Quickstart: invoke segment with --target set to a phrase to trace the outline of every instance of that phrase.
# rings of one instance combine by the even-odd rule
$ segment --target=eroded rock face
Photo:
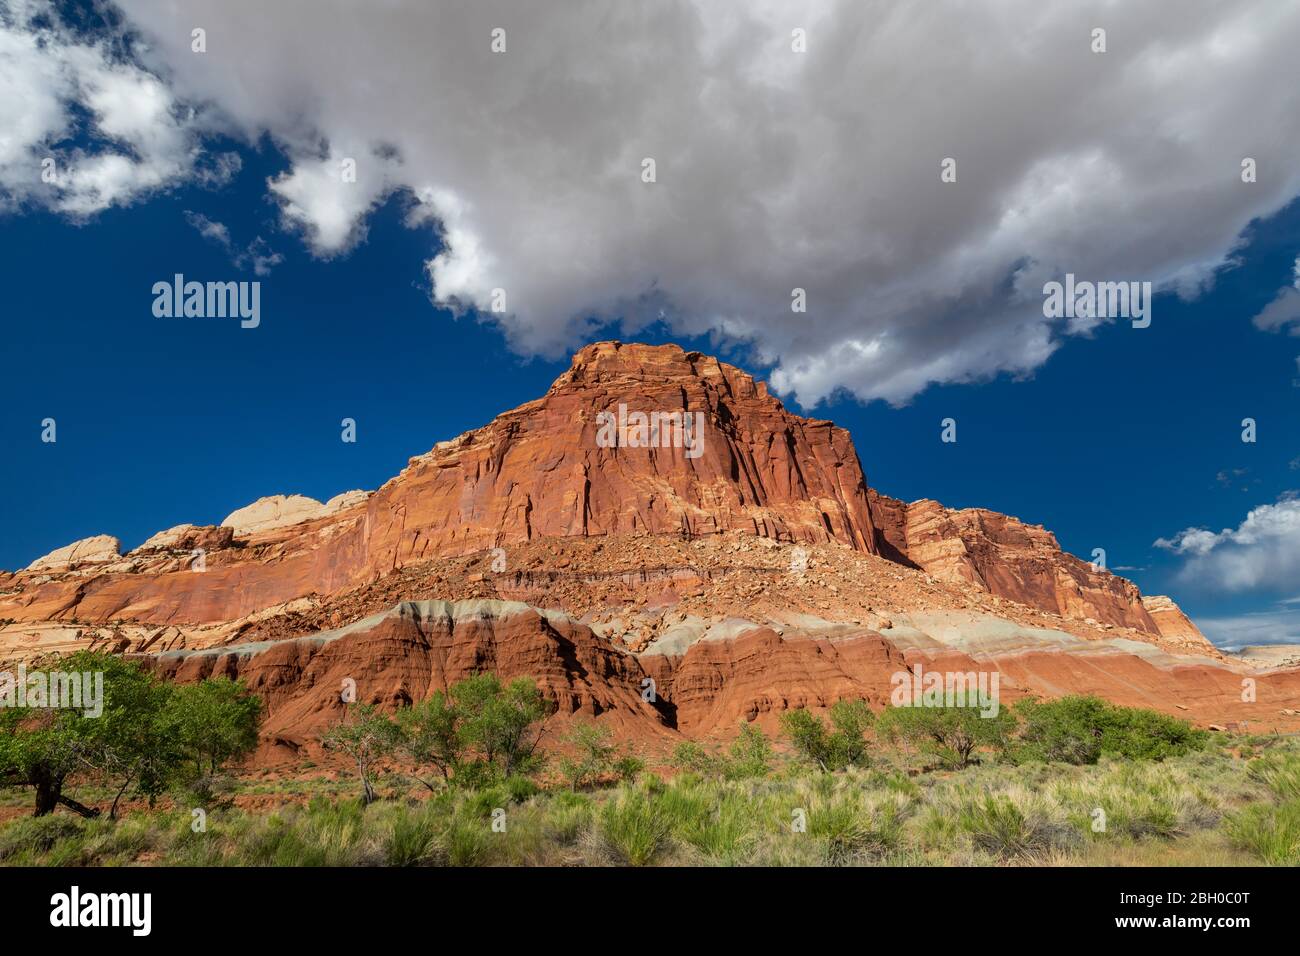
[[[892,675],[907,668],[903,655],[879,634],[864,630],[834,640],[793,630],[780,634],[768,627],[755,627],[730,639],[695,642],[680,655],[642,654],[640,660],[672,714],[675,727],[688,736],[733,736],[740,723],[755,722],[768,732],[776,733],[782,712],[803,708],[819,713],[841,699],[862,699],[879,709],[888,703]]]
[[[412,460],[404,474],[379,490],[369,504],[373,543],[400,564],[450,550],[463,552],[552,536],[658,533],[707,534],[731,529],[795,542],[838,540],[856,549],[874,553],[876,544],[863,474],[849,435],[831,423],[795,417],[747,374],[715,359],[672,346],[646,346],[604,342],[583,348],[544,397],[498,417],[493,423]],[[602,447],[600,414],[618,415],[620,404],[629,413],[701,413],[704,428],[697,447]],[[660,443],[671,446],[675,436],[665,428]],[[400,522],[401,533],[392,536],[390,523]]]
[[[1211,643],[1170,597],[1163,595],[1155,595],[1142,597],[1143,606],[1154,622],[1160,635],[1169,643],[1185,645],[1190,648],[1203,647],[1212,647]]]
[[[220,675],[241,679],[266,700],[269,709],[262,735],[295,748],[311,744],[317,732],[343,717],[342,691],[348,681],[355,682],[357,701],[391,707],[422,699],[476,673],[493,673],[504,681],[517,676],[530,676],[556,705],[559,722],[578,716],[611,720],[621,732],[639,736],[668,731],[663,716],[638,693],[643,673],[635,657],[597,637],[590,629],[564,615],[511,602],[489,601],[411,601],[336,631],[286,641],[189,652],[179,651],[143,658],[165,676],[186,682]]]
[[[970,582],[1001,597],[1068,617],[1158,634],[1162,632],[1144,605],[1139,591],[1132,583],[1063,552],[1053,534],[1040,526],[1026,524],[1015,518],[982,509],[948,509],[933,500],[920,500],[909,504],[872,492],[873,510],[879,526],[882,552],[918,566],[936,578],[948,582]]]
[[[192,551],[196,549],[207,551],[214,551],[230,547],[233,541],[234,528],[219,526],[197,526],[190,524],[184,524],[158,532],[129,553],[133,556],[140,556],[156,552],[175,551]]]
[[[967,629],[949,615],[882,631],[846,625],[781,629],[738,621],[710,636],[635,655],[566,614],[507,600],[408,601],[339,629],[286,640],[144,654],[139,659],[171,679],[188,682],[218,675],[242,680],[267,702],[262,761],[316,752],[319,734],[344,716],[343,689],[354,684],[357,700],[390,710],[425,698],[474,673],[492,672],[504,680],[528,675],[557,707],[547,734],[557,740],[573,719],[599,719],[620,736],[665,750],[679,737],[732,739],[741,723],[753,723],[775,735],[782,713],[802,707],[820,715],[840,699],[864,699],[877,712],[887,705],[899,675],[951,673],[997,675],[996,704],[1004,707],[1027,695],[1097,694],[1124,705],[1150,707],[1205,723],[1248,720],[1261,727],[1300,727],[1300,670],[1255,675],[1266,709],[1240,700],[1242,670],[1205,657],[1176,657],[1152,647],[1120,641],[1087,642],[1063,633],[1039,631],[987,618],[972,618]],[[177,646],[166,629],[152,650]]]
[[[923,569],[941,581],[971,583],[1003,598],[1082,620],[1161,634],[1133,584],[1061,552],[1051,532],[984,509],[950,510],[931,500],[906,503],[869,491],[850,437],[831,423],[795,417],[746,373],[710,357],[678,348],[602,342],[583,348],[544,397],[503,414],[486,426],[440,444],[374,493],[348,492],[324,504],[302,496],[271,496],[235,512],[222,523],[237,541],[183,527],[162,531],[132,555],[164,549],[203,548],[207,553],[205,575],[190,575],[188,566],[148,562],[79,580],[49,580],[0,597],[0,616],[28,620],[73,616],[90,621],[129,619],[150,623],[219,623],[313,594],[330,595],[399,569],[445,557],[553,537],[737,531],[786,542],[832,542]],[[600,414],[618,414],[620,404],[629,412],[700,413],[704,426],[699,447],[652,447],[602,447]],[[40,570],[58,569],[60,561],[115,559],[112,538],[76,543],[37,562]]]
[[[209,556],[203,577],[174,572],[105,576],[86,583],[51,582],[17,600],[0,600],[0,616],[74,614],[83,619],[136,618],[153,623],[228,621],[311,593],[329,594],[415,563],[548,537],[659,533],[698,535],[733,530],[784,541],[837,542],[869,554],[877,548],[865,481],[849,434],[831,423],[793,416],[752,377],[718,360],[674,346],[623,345],[606,341],[582,349],[544,397],[503,414],[491,423],[413,459],[404,471],[368,497],[334,498],[328,506],[302,496],[271,496],[233,513],[223,522],[248,549]],[[699,450],[671,447],[601,447],[598,413],[617,413],[621,404],[630,412],[701,413],[704,424]]]
[[[124,558],[108,536],[77,542],[0,581],[0,662],[87,646],[141,654],[166,673],[187,680],[218,673],[246,678],[269,702],[268,735],[295,749],[339,716],[341,681],[356,679],[362,699],[396,706],[478,671],[535,677],[564,714],[598,716],[635,735],[731,736],[742,720],[774,729],[781,712],[793,707],[820,709],[845,696],[884,705],[891,676],[920,659],[960,667],[993,667],[1008,676],[1007,693],[1094,693],[1175,711],[1187,697],[1209,719],[1238,719],[1240,678],[1168,598],[1143,598],[1132,584],[1064,553],[1047,530],[983,509],[949,510],[932,501],[903,502],[869,491],[849,435],[832,424],[793,415],[744,371],[679,347],[604,343],[583,348],[546,394],[424,454],[375,492],[347,492],[323,504],[302,496],[274,496],[240,509],[218,527],[177,526],[155,535]],[[704,428],[688,445],[661,431],[659,443],[605,440],[606,412],[635,426],[634,414],[700,415]],[[1011,629],[1012,638],[968,641],[977,613]],[[947,615],[940,639],[925,636],[914,612]],[[1295,709],[1299,673],[1278,680],[1277,697]],[[1152,649],[1201,656],[1191,664],[1150,657]],[[514,598],[565,610],[558,613],[485,597]],[[659,685],[654,705],[641,698],[647,678]],[[510,556],[496,567],[493,548]]]
[[[80,565],[95,564],[105,564],[116,561],[120,558],[120,543],[117,538],[107,535],[98,535],[79,540],[55,550],[31,563],[25,570],[33,572],[63,570]]]

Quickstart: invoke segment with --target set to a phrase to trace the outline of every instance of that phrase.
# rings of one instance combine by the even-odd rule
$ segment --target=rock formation
[[[53,551],[37,559],[27,566],[26,570],[30,572],[65,570],[81,565],[109,563],[120,559],[120,543],[117,538],[106,535],[98,535],[76,541]]]
[[[266,732],[291,751],[309,745],[317,728],[337,718],[339,681],[354,678],[368,700],[395,706],[480,669],[536,677],[564,715],[597,715],[623,732],[658,738],[732,733],[742,719],[772,725],[788,707],[824,707],[847,695],[884,705],[892,676],[921,662],[1002,672],[1006,694],[1092,692],[1211,720],[1241,719],[1240,680],[1248,665],[1224,659],[1168,597],[1143,598],[1132,583],[1063,552],[1050,531],[984,509],[951,510],[929,499],[907,503],[870,491],[849,434],[829,422],[795,416],[746,372],[680,347],[601,342],[582,349],[545,395],[412,459],[404,470],[373,493],[347,492],[324,503],[298,495],[275,495],[237,510],[217,527],[182,525],[158,533],[123,557],[117,541],[104,535],[69,545],[0,580],[0,662],[39,658],[86,646],[133,654],[184,680],[222,672],[247,679],[271,704]],[[1290,671],[1259,677],[1278,713],[1300,704],[1300,674]],[[653,705],[641,697],[648,681],[658,689]]]

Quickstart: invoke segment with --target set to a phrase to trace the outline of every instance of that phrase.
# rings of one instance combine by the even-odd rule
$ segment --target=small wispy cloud
[[[227,226],[200,213],[186,210],[184,214],[186,221],[204,237],[224,249],[238,269],[251,269],[258,276],[268,275],[272,268],[283,261],[283,256],[272,250],[261,236],[255,237],[248,246],[241,249],[233,240]]]
[[[1293,336],[1300,336],[1300,256],[1293,265],[1293,279],[1291,285],[1283,287],[1277,294],[1252,321],[1255,326],[1263,331],[1284,332]],[[1300,357],[1296,362],[1300,367]]]

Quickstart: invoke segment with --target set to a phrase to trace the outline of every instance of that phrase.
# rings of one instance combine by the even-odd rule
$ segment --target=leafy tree
[[[1014,709],[1022,724],[1021,731],[1009,753],[1017,763],[1032,760],[1078,764],[1095,764],[1103,753],[1129,759],[1160,760],[1202,748],[1208,739],[1207,732],[1194,728],[1187,722],[1151,710],[1118,706],[1094,696],[1069,696],[1050,701],[1027,699],[1018,703]]]
[[[429,698],[399,711],[397,715],[399,730],[399,748],[417,769],[432,766],[440,773],[445,784],[455,774],[460,772],[465,760],[466,745],[460,731],[460,715],[448,694],[438,690]],[[415,779],[433,792],[437,790],[432,783],[417,775]]]
[[[949,768],[965,768],[974,762],[974,752],[981,747],[1004,749],[1016,725],[1016,719],[1009,709],[1000,708],[995,715],[985,716],[983,707],[977,706],[915,706],[887,708],[876,722],[877,735],[892,742],[903,742],[915,747],[921,752],[937,758],[942,766]]]
[[[0,785],[32,787],[35,793],[35,817],[51,813],[60,803],[85,816],[98,816],[98,811],[81,804],[62,793],[65,781],[80,766],[83,754],[88,746],[87,735],[69,721],[66,713],[51,711],[43,713],[24,708],[7,708],[0,712]]]
[[[167,717],[178,744],[192,765],[196,776],[218,773],[227,762],[247,755],[256,748],[263,706],[260,698],[250,693],[241,681],[232,681],[224,676],[205,680],[195,684],[176,686],[168,702]]]
[[[47,815],[60,804],[84,816],[98,816],[99,810],[83,805],[63,792],[70,777],[75,774],[98,775],[119,788],[111,810],[115,813],[120,797],[132,786],[152,798],[164,789],[174,755],[162,714],[171,686],[159,683],[136,664],[108,654],[80,651],[59,660],[58,672],[98,675],[104,692],[97,715],[87,716],[85,709],[33,707],[7,707],[0,711],[0,785],[32,787],[35,793],[35,816]]]
[[[32,786],[36,797],[35,815],[49,814],[59,804],[88,817],[101,812],[71,799],[63,790],[73,775],[98,780],[115,790],[109,813],[115,818],[122,799],[131,793],[153,800],[181,777],[204,770],[216,771],[225,761],[248,752],[255,745],[261,703],[241,686],[224,679],[181,686],[161,681],[134,662],[106,653],[80,651],[59,660],[56,672],[86,674],[102,682],[102,699],[95,715],[87,716],[85,708],[6,707],[0,714],[0,785]]]
[[[480,754],[485,764],[505,777],[534,770],[540,761],[536,749],[541,737],[539,723],[553,711],[554,705],[545,699],[532,679],[520,677],[503,686],[495,675],[476,675],[458,683],[450,690],[459,718],[458,731],[460,740],[469,748]]]
[[[494,675],[475,675],[458,682],[446,691],[435,691],[428,699],[397,712],[395,746],[416,769],[415,779],[431,790],[439,789],[418,772],[423,768],[434,768],[445,784],[451,782],[474,787],[536,771],[542,759],[536,750],[542,734],[542,722],[555,706],[544,698],[532,680],[520,677],[504,685]]]
[[[352,704],[345,715],[344,720],[324,733],[320,738],[325,747],[345,754],[354,762],[362,787],[364,804],[368,806],[376,799],[374,784],[379,772],[379,765],[397,747],[399,730],[395,722],[372,705],[366,704]]]
[[[803,758],[817,765],[825,772],[831,769],[831,763],[829,736],[823,722],[807,710],[801,709],[789,711],[781,715],[781,728],[798,754]]]
[[[177,691],[176,685],[157,680],[135,663],[107,655],[97,655],[104,672],[104,704],[101,716],[92,720],[95,725],[87,736],[82,756],[83,769],[117,789],[109,811],[110,818],[116,818],[120,802],[130,792],[147,798],[151,805],[182,772],[183,754],[173,720],[171,702]],[[66,666],[72,668],[77,666],[70,658]]]
[[[830,718],[834,731],[831,736],[832,760],[838,766],[861,766],[867,763],[868,747],[865,734],[875,721],[875,716],[864,700],[850,699],[841,699],[830,708]]]
[[[828,731],[823,721],[804,709],[790,711],[782,715],[781,724],[783,730],[800,756],[817,765],[825,772],[866,764],[868,750],[865,733],[874,720],[874,715],[864,701],[844,699],[836,702],[829,710],[833,731]]]

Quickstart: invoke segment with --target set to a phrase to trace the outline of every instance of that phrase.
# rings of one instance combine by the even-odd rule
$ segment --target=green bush
[[[793,747],[802,758],[828,772],[843,769],[849,766],[864,766],[868,763],[865,733],[874,720],[874,716],[864,701],[844,699],[836,702],[830,709],[830,717],[833,730],[829,731],[820,719],[803,709],[790,711],[782,715],[781,724]]]
[[[1013,710],[1021,722],[1019,735],[1008,754],[1017,763],[1030,761],[1061,762],[1079,765],[1096,763],[1103,754],[1131,760],[1161,760],[1204,748],[1209,733],[1192,727],[1188,722],[1151,710],[1118,706],[1092,696],[1070,696],[1050,701],[1031,699],[1019,702]]]
[[[594,783],[604,774],[609,772],[617,756],[617,749],[610,741],[611,733],[608,727],[591,721],[575,723],[564,739],[573,751],[573,755],[562,760],[559,767],[571,789],[576,791]]]
[[[80,820],[62,815],[49,815],[15,820],[0,830],[0,862],[9,863],[26,854],[37,856],[47,853],[57,844],[64,841],[80,842],[84,835],[86,824]]]
[[[754,724],[742,723],[738,735],[728,750],[728,759],[724,767],[723,774],[727,779],[735,780],[767,776],[770,770],[773,753],[771,744],[761,730]]]
[[[872,810],[851,799],[840,798],[813,805],[808,815],[809,834],[824,842],[824,863],[831,866],[842,866],[860,857],[875,859],[883,856],[898,845],[901,837],[902,816],[897,805],[890,802]]]
[[[415,866],[427,863],[435,856],[439,843],[441,819],[426,808],[414,809],[403,807],[391,823],[385,843],[385,863],[390,866]]]
[[[890,706],[877,720],[877,734],[885,740],[909,744],[923,754],[936,758],[942,768],[963,769],[976,761],[976,751],[983,748],[1004,749],[1015,726],[1015,717],[1006,709],[1000,709],[994,714],[986,715],[986,710],[978,706]]]
[[[705,778],[720,777],[724,775],[725,760],[694,741],[683,741],[675,747],[670,761],[671,765],[679,770]]]

